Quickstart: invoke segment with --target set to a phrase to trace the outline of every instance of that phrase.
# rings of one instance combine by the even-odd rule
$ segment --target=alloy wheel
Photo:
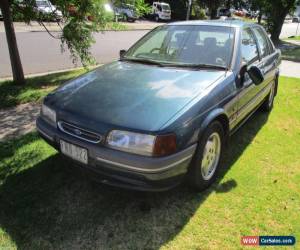
[[[220,136],[216,131],[209,136],[205,146],[201,163],[201,173],[204,180],[208,180],[211,179],[215,172],[219,162],[221,150],[221,141]]]

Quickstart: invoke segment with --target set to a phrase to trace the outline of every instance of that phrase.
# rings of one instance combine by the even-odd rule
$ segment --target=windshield
[[[50,7],[49,3],[46,1],[36,1],[37,6],[40,7]]]
[[[157,28],[149,33],[130,48],[123,58],[130,60],[147,60],[152,62],[182,65],[205,65],[220,66],[226,68],[230,65],[233,46],[234,29],[229,27],[198,25],[166,25]]]
[[[167,11],[170,10],[170,6],[165,4],[160,5],[162,6],[162,9]]]

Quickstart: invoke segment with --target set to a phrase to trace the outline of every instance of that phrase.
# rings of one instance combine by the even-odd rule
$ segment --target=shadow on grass
[[[300,46],[297,42],[297,44],[291,40],[283,40],[285,41],[280,41],[280,43],[275,46],[281,50],[282,54],[282,59],[296,62],[300,62]]]
[[[232,138],[224,162],[224,166],[216,183],[209,189],[201,193],[192,192],[184,186],[180,186],[172,190],[161,193],[146,193],[130,191],[99,185],[85,179],[80,172],[70,173],[68,163],[57,154],[42,161],[33,167],[20,173],[9,176],[0,188],[0,225],[8,234],[15,243],[18,249],[72,249],[76,248],[91,249],[156,249],[171,240],[178,234],[209,195],[214,192],[223,193],[229,192],[238,185],[237,180],[230,180],[221,184],[222,178],[247,147],[267,120],[268,115],[257,112]],[[8,149],[7,154],[12,155]]]
[[[54,88],[75,77],[85,72],[84,68],[79,70],[72,70],[67,72],[55,73],[47,75],[34,77],[26,79],[26,84],[23,86],[17,85],[11,81],[0,82],[0,108],[5,108],[13,106],[22,103],[34,101],[38,101],[42,97],[44,96],[50,91]]]

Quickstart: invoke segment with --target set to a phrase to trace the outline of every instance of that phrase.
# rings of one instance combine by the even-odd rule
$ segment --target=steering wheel
[[[161,48],[154,48],[149,52],[152,53],[155,51],[158,51],[159,53],[160,49]]]

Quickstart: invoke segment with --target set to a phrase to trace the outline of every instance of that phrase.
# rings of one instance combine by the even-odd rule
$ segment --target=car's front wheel
[[[222,157],[224,142],[224,130],[222,124],[218,121],[213,121],[204,132],[199,141],[198,146],[191,164],[189,172],[188,181],[190,185],[200,191],[205,189],[212,184],[216,177],[220,166],[220,162]]]

